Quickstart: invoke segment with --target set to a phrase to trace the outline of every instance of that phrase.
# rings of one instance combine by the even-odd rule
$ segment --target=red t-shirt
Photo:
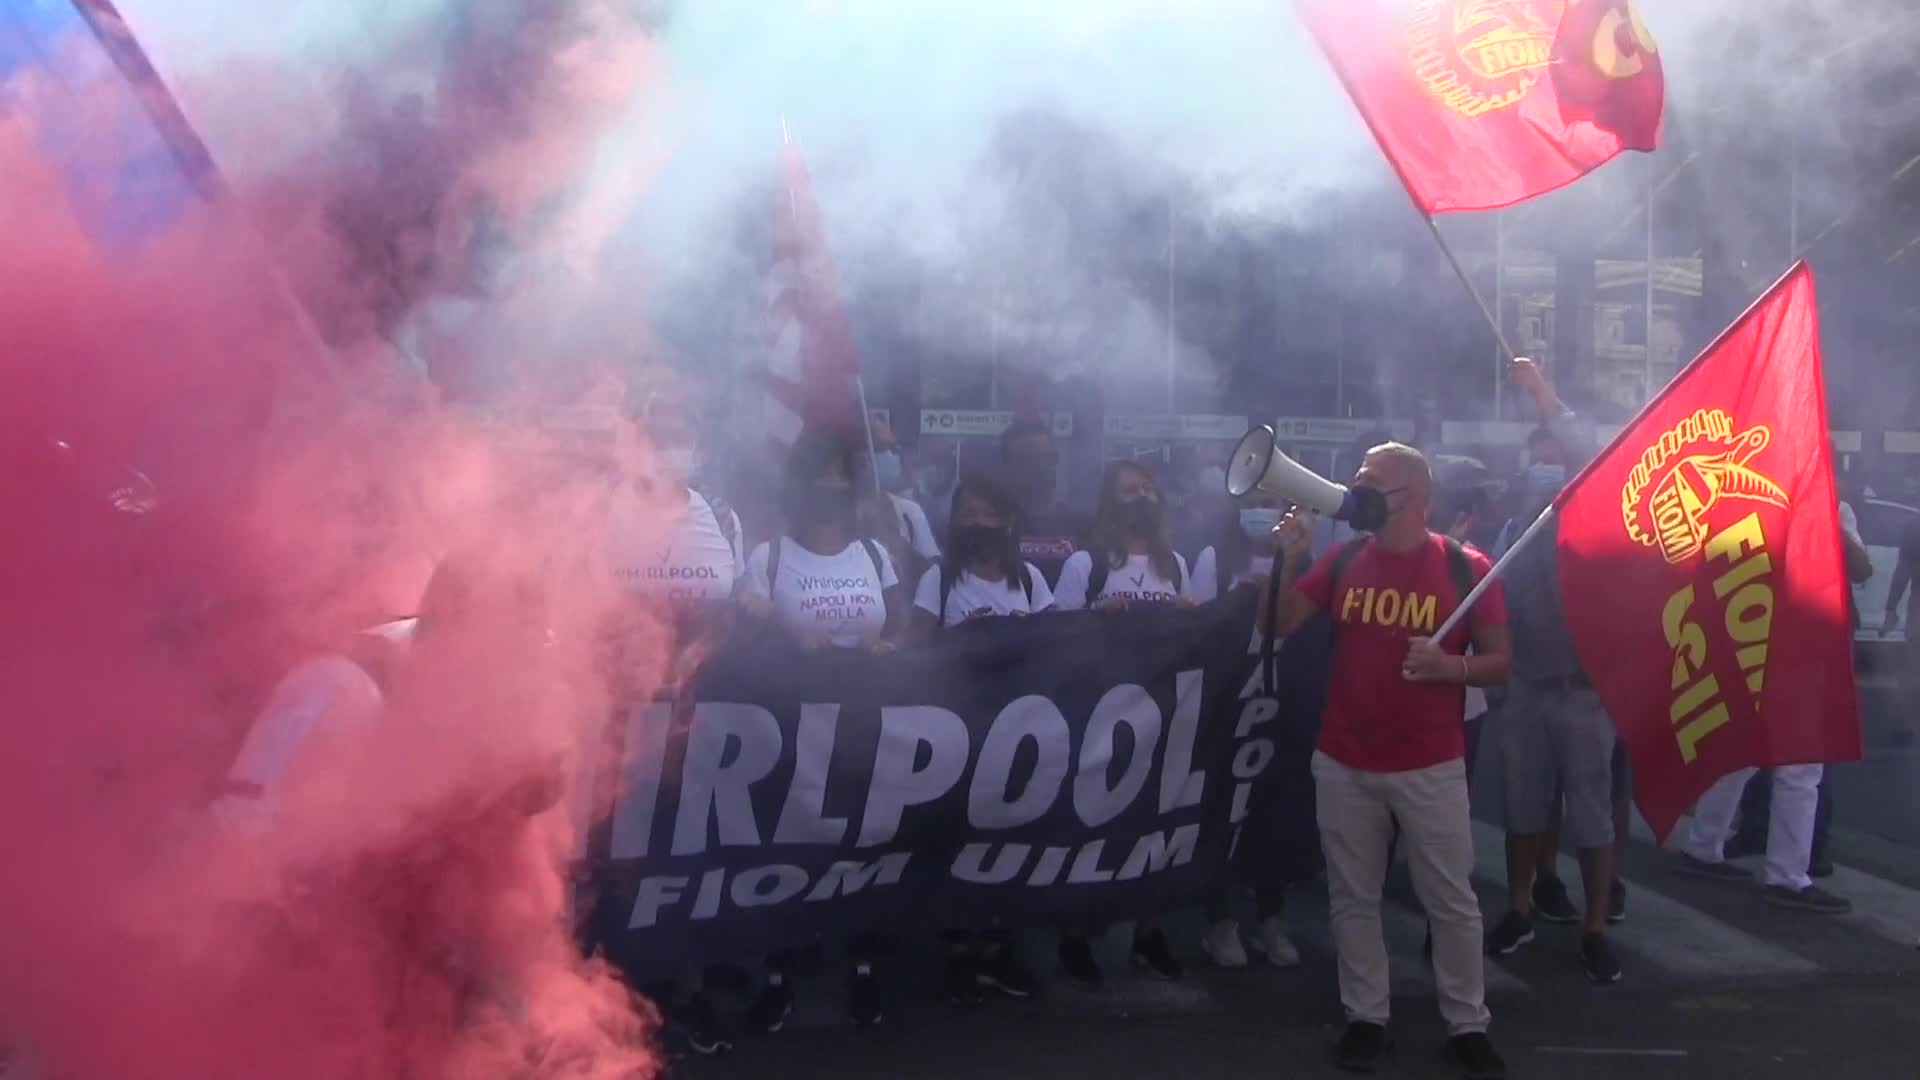
[[[1400,673],[1411,637],[1432,635],[1462,599],[1442,536],[1431,533],[1427,543],[1406,552],[1389,552],[1370,540],[1348,563],[1336,584],[1332,577],[1336,550],[1321,558],[1297,584],[1298,591],[1335,621],[1332,668],[1318,749],[1349,768],[1384,774],[1425,768],[1464,756],[1465,687],[1457,684],[1410,682]],[[1441,645],[1449,654],[1463,654],[1475,626],[1506,624],[1504,593],[1497,581]],[[1491,569],[1486,557],[1471,547],[1464,549],[1476,582]]]

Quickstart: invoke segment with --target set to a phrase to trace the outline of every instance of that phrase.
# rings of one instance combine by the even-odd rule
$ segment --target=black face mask
[[[1137,537],[1150,537],[1158,534],[1162,522],[1163,508],[1159,500],[1151,498],[1137,498],[1120,503],[1118,509],[1119,519],[1128,534]]]
[[[953,528],[952,545],[956,556],[964,561],[971,561],[979,557],[997,555],[1007,550],[1011,529],[986,525],[960,525]]]
[[[1355,530],[1361,532],[1374,532],[1383,527],[1391,516],[1388,497],[1392,492],[1384,493],[1371,487],[1357,486],[1351,489],[1354,498],[1353,511],[1347,522]]]

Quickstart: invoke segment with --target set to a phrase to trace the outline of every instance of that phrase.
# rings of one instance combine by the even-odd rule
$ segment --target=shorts
[[[1631,775],[1626,753],[1615,726],[1592,688],[1562,682],[1514,681],[1502,710],[1500,730],[1505,826],[1514,835],[1540,835],[1550,831],[1555,802],[1564,795],[1565,808],[1560,830],[1563,846],[1586,851],[1614,843],[1614,804],[1631,795]]]

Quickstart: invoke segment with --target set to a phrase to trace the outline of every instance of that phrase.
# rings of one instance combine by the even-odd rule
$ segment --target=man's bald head
[[[1400,523],[1415,523],[1424,534],[1432,484],[1432,472],[1427,458],[1418,449],[1396,442],[1389,442],[1374,447],[1366,453],[1354,480],[1354,486],[1380,492],[1386,499],[1388,520],[1372,531],[1381,536],[1405,532],[1412,527]]]
[[[1403,489],[1417,493],[1423,500],[1430,494],[1432,486],[1432,471],[1427,457],[1416,448],[1397,442],[1388,442],[1371,448],[1364,456],[1361,467],[1356,476],[1356,482],[1384,491]]]

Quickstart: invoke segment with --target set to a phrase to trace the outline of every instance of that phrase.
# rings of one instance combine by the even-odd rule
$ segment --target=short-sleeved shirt
[[[617,501],[611,518],[607,557],[614,580],[633,592],[664,599],[678,606],[728,601],[742,570],[739,518],[727,509],[725,525],[709,500],[698,492],[689,491],[683,512],[664,530],[656,516],[659,509],[628,496]]]
[[[745,590],[769,601],[776,624],[798,637],[824,631],[833,647],[856,648],[874,644],[883,634],[886,622],[885,591],[900,584],[892,561],[882,545],[853,541],[838,553],[825,556],[813,553],[789,536],[782,539],[778,582],[769,582],[770,544],[762,543],[749,555]]]
[[[941,556],[941,551],[924,508],[916,500],[889,493],[888,498],[909,547],[924,560],[938,560]]]
[[[1461,600],[1443,536],[1431,534],[1424,544],[1405,552],[1388,551],[1369,541],[1333,581],[1334,552],[1320,559],[1297,585],[1299,592],[1334,621],[1334,654],[1318,749],[1349,768],[1382,774],[1422,769],[1464,756],[1465,687],[1453,683],[1411,683],[1401,673],[1411,638],[1431,636]],[[1440,645],[1455,656],[1466,650],[1474,627],[1506,624],[1507,612],[1502,587],[1497,581]],[[1476,582],[1490,570],[1490,562],[1474,548],[1465,551]]]
[[[277,684],[261,714],[256,718],[227,776],[227,790],[209,809],[222,828],[259,833],[270,827],[278,815],[288,789],[300,780],[302,762],[308,759],[313,745],[363,727],[377,719],[384,707],[384,697],[370,673],[343,654],[313,658],[297,666]]]
[[[1093,569],[1092,552],[1081,549],[1066,560],[1054,590],[1055,604],[1061,610],[1077,610],[1094,606],[1103,600],[1118,600],[1132,606],[1176,603],[1185,596],[1192,596],[1193,580],[1184,558],[1176,553],[1174,557],[1179,568],[1179,582],[1166,579],[1153,566],[1149,555],[1130,555],[1121,566],[1110,569],[1100,594],[1090,598],[1087,594]]]
[[[1048,610],[1054,605],[1053,595],[1043,574],[1031,564],[1025,564],[1032,591],[1030,600],[1026,588],[1015,575],[999,581],[990,581],[977,577],[970,570],[962,570],[955,580],[947,598],[943,626],[952,627],[973,618],[983,617],[1032,614]],[[938,617],[941,612],[940,586],[942,569],[937,565],[928,569],[921,577],[917,587],[914,602],[916,607]]]
[[[1210,546],[1202,550],[1193,564],[1192,587],[1186,592],[1195,600],[1202,603],[1218,598],[1222,593],[1249,581],[1271,575],[1274,560],[1272,556],[1251,556],[1248,567],[1233,575],[1231,580],[1223,583],[1220,579],[1217,548]]]

